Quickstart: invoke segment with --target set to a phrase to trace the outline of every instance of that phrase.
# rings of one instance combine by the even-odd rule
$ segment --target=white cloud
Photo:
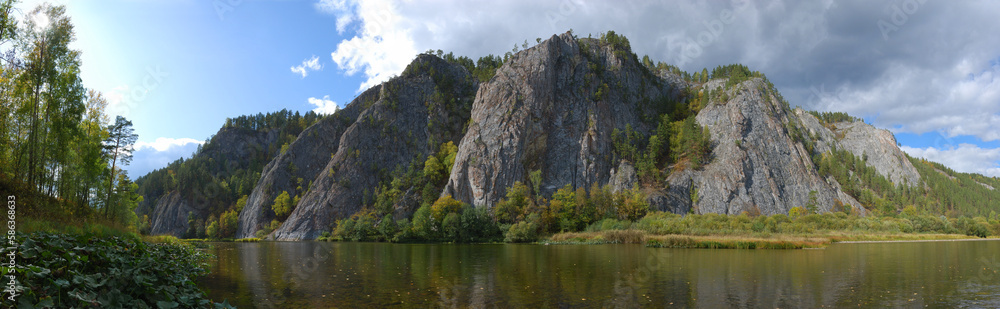
[[[891,66],[875,83],[864,85],[843,85],[834,92],[820,95],[817,102],[821,109],[845,111],[857,115],[876,115],[876,124],[892,128],[897,132],[922,133],[942,130],[948,137],[971,135],[985,141],[1000,140],[1000,65],[991,65],[982,60],[976,70],[970,70],[969,60],[956,61],[952,68],[946,72],[899,64]]]
[[[905,22],[884,36],[878,25],[882,21],[892,21],[898,1],[789,1],[785,0],[675,1],[599,1],[565,0],[548,1],[514,0],[487,3],[470,1],[444,0],[431,5],[415,1],[390,2],[386,0],[318,0],[317,10],[337,16],[337,31],[347,36],[330,55],[333,61],[346,75],[365,74],[359,92],[401,73],[418,53],[432,48],[475,58],[491,54],[500,56],[525,40],[534,46],[536,37],[544,39],[571,29],[581,38],[611,30],[628,37],[634,52],[693,72],[730,63],[742,63],[767,75],[791,105],[826,111],[842,111],[873,120],[876,125],[898,132],[922,133],[936,131],[949,136],[971,135],[985,141],[1000,140],[1000,69],[997,58],[1000,41],[982,39],[1000,31],[1000,22],[994,17],[1000,3],[987,1],[940,2],[920,1],[918,10],[905,12]]]
[[[408,29],[410,25],[397,13],[395,3],[379,0],[377,1],[365,1],[349,6],[341,6],[341,10],[336,13],[338,17],[337,25],[338,31],[343,31],[352,22],[356,20],[360,23],[359,29],[354,37],[340,42],[335,51],[331,53],[331,59],[348,75],[353,75],[362,70],[368,79],[360,85],[358,92],[387,80],[392,76],[400,73],[405,67],[417,54],[414,41]]]
[[[338,104],[334,101],[330,100],[328,95],[320,99],[313,97],[307,99],[308,103],[316,106],[316,108],[312,110],[318,114],[329,115],[334,113],[339,109]]]
[[[204,144],[204,142],[190,138],[158,138],[152,142],[140,142],[136,143],[132,161],[129,165],[125,167],[130,177],[134,179],[147,174],[156,169],[162,168],[174,161],[183,157],[189,157],[197,150],[198,146]]]
[[[161,137],[152,142],[144,142],[140,141],[135,144],[135,149],[140,150],[138,149],[151,148],[157,151],[165,151],[172,147],[177,146],[183,146],[189,144],[204,144],[204,141],[202,141],[190,138],[177,138],[179,139],[171,138]]]
[[[302,64],[298,66],[294,66],[290,68],[293,73],[301,74],[303,78],[307,76],[309,71],[317,71],[322,69],[322,65],[319,64],[319,57],[315,56],[309,59],[303,60]]]
[[[354,9],[353,3],[349,2],[346,0],[321,0],[314,5],[319,10],[326,13],[337,15],[336,27],[339,34],[343,34],[349,24],[350,24],[356,20],[352,10]]]
[[[129,85],[123,85],[114,88],[110,91],[104,94],[104,95],[108,102],[106,109],[107,114],[113,119],[115,116],[119,116],[129,117],[130,103],[126,101],[129,91]]]
[[[988,176],[1000,176],[1000,148],[981,148],[975,145],[963,143],[956,148],[942,149],[938,149],[934,147],[922,148],[914,148],[906,146],[899,147],[904,151],[914,157],[922,158],[943,164],[959,172],[970,173],[977,173]]]

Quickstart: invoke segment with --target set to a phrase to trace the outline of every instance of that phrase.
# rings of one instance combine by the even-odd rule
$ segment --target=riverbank
[[[839,233],[819,235],[803,235],[781,234],[759,235],[691,235],[678,234],[664,235],[653,235],[640,230],[611,230],[596,232],[559,233],[539,242],[541,244],[619,244],[623,243],[642,244],[648,247],[665,248],[741,249],[797,249],[822,248],[835,243],[881,243],[904,242],[951,241],[1000,240],[996,237],[982,238],[956,234],[876,234],[872,235]]]
[[[995,218],[947,218],[940,216],[913,214],[879,217],[875,216],[863,217],[841,213],[812,214],[795,216],[779,215],[751,217],[747,215],[731,216],[711,214],[682,216],[668,213],[652,213],[635,222],[606,219],[591,225],[584,231],[558,233],[539,241],[548,244],[578,244],[629,243],[644,244],[651,247],[688,248],[780,249],[821,248],[837,242],[875,242],[982,239],[1000,234],[1000,225]]]
[[[86,233],[79,234],[36,232],[28,234],[18,232],[14,238],[19,245],[15,248],[0,248],[0,255],[5,256],[12,254],[17,257],[13,267],[2,267],[3,278],[16,278],[18,294],[15,305],[20,308],[66,308],[71,307],[148,308],[234,308],[227,303],[214,303],[206,297],[204,292],[194,284],[194,279],[208,274],[207,263],[212,257],[172,238],[160,238],[158,243],[142,241],[138,236],[97,236]]]
[[[17,246],[0,248],[0,256],[15,255],[13,267],[6,263],[0,269],[0,277],[16,279],[18,294],[13,303],[8,299],[4,299],[4,307],[36,308],[102,307],[113,308],[234,308],[226,302],[214,303],[193,281],[208,274],[207,263],[214,258],[198,250],[191,244],[172,236],[151,236],[138,234],[132,226],[124,226],[92,214],[74,217],[71,208],[54,202],[16,217],[16,232],[12,241]]]

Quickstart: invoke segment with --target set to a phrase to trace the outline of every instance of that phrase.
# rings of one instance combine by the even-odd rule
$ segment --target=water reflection
[[[633,245],[576,245],[554,246],[530,245],[446,245],[302,242],[215,243],[210,251],[219,257],[212,267],[212,274],[199,282],[214,300],[227,299],[239,307],[254,308],[383,307],[602,307],[623,308],[665,306],[714,308],[727,307],[917,307],[1000,307],[1000,241],[878,244],[838,244],[823,250],[746,250],[656,249]]]

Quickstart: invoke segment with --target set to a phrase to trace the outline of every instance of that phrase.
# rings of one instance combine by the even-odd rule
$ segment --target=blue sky
[[[76,48],[82,51],[82,77],[86,87],[100,91],[111,100],[110,113],[123,115],[132,120],[140,141],[133,163],[128,168],[133,179],[193,152],[197,145],[219,129],[227,117],[286,109],[304,112],[317,108],[308,99],[321,100],[325,97],[341,105],[352,99],[358,86],[364,79],[360,75],[348,76],[330,65],[330,52],[342,38],[336,31],[336,17],[319,11],[311,2],[283,1],[279,2],[243,1],[237,5],[228,5],[228,1],[164,1],[104,0],[51,2],[65,5],[75,27],[77,37]],[[309,69],[306,76],[292,72],[290,68],[314,57],[322,67],[317,70]],[[29,12],[35,2],[25,2],[23,11]]]
[[[581,36],[613,30],[630,38],[635,53],[680,66],[688,72],[730,63],[743,63],[766,74],[792,104],[815,110],[847,112],[894,132],[906,153],[944,163],[955,170],[1000,176],[1000,44],[1000,23],[994,16],[1000,5],[992,1],[926,2],[911,0],[877,1],[592,1],[576,0],[479,2],[463,1],[371,1],[329,0],[302,1],[234,0],[125,0],[69,1],[50,1],[66,6],[76,28],[76,48],[82,51],[84,85],[103,93],[113,101],[109,111],[132,119],[141,142],[129,171],[133,179],[195,150],[197,144],[217,131],[227,117],[286,109],[304,112],[318,108],[309,102],[343,106],[361,90],[399,73],[419,51],[440,49],[475,58],[488,54],[503,54],[515,45],[571,30]],[[38,2],[24,0],[21,6],[25,13]]]

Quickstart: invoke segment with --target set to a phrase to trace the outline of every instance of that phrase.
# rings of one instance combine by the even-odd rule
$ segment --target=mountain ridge
[[[921,162],[901,152],[892,133],[841,114],[807,112],[799,108],[792,109],[766,77],[741,65],[722,66],[691,75],[671,66],[636,57],[627,39],[610,31],[597,38],[578,38],[569,32],[553,36],[525,50],[500,58],[486,57],[477,63],[463,56],[420,54],[401,75],[367,90],[341,110],[306,127],[264,166],[243,206],[233,205],[239,216],[233,237],[268,237],[280,240],[314,239],[337,228],[336,220],[366,214],[378,219],[404,220],[443,197],[493,211],[510,193],[510,188],[521,182],[542,202],[564,187],[588,189],[606,186],[612,191],[640,190],[652,210],[678,213],[787,214],[793,207],[812,208],[817,212],[846,211],[861,214],[897,211],[914,204],[938,212],[957,212],[955,204],[941,205],[949,199],[934,176],[928,176]],[[983,191],[1000,184],[995,178],[974,177]],[[185,207],[177,195],[163,200],[163,209]],[[984,204],[961,210],[981,212],[994,209]],[[152,221],[177,221],[177,212],[159,211],[172,214]],[[287,203],[275,198],[286,191]],[[976,196],[993,196],[975,190]],[[282,209],[282,217],[272,208]]]

